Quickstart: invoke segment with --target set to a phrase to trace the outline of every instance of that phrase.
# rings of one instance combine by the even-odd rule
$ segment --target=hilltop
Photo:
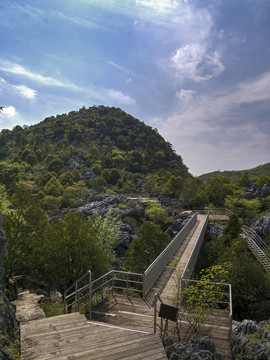
[[[204,182],[208,181],[220,175],[227,177],[230,181],[237,181],[237,179],[244,175],[249,175],[247,176],[251,179],[250,180],[259,178],[260,176],[266,174],[264,175],[270,176],[270,161],[269,163],[263,164],[251,169],[246,170],[242,170],[228,171],[229,170],[221,171],[216,171],[208,173],[198,176],[198,180],[199,179]]]
[[[30,126],[17,126],[11,130],[3,130],[0,134],[0,182],[5,186],[9,193],[14,193],[18,188],[37,197],[48,205],[73,206],[78,199],[78,193],[86,192],[97,193],[145,194],[151,195],[158,191],[169,196],[174,194],[177,184],[186,180],[195,180],[189,173],[180,156],[175,153],[170,143],[165,141],[159,134],[157,130],[152,128],[118,108],[99,106],[94,106],[87,109],[84,107],[77,111],[72,111],[67,114],[48,117],[38,124]]]

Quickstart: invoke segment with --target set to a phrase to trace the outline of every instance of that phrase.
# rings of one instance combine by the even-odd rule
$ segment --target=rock
[[[269,359],[270,353],[270,321],[264,321],[257,323],[253,321],[249,320],[245,320],[242,322],[233,322],[232,327],[232,352],[237,355],[233,357],[242,360],[265,360]],[[253,337],[247,336],[253,334]]]
[[[7,353],[0,349],[0,360],[12,360],[12,359]]]
[[[244,335],[248,334],[252,334],[258,331],[258,326],[256,322],[251,320],[243,320],[239,325],[234,328],[234,332],[237,334],[241,333]]]
[[[216,354],[216,357],[214,357],[215,351],[215,346],[212,340],[207,337],[203,337],[203,338],[192,340],[191,343],[182,342],[178,343],[174,343],[174,344],[165,348],[169,360],[207,360],[222,359],[220,354]]]
[[[96,214],[103,215],[104,215],[112,208],[117,204],[123,202],[127,201],[127,197],[123,195],[94,195],[86,198],[86,203],[82,206],[78,208],[77,208],[76,212],[79,213],[83,212],[84,213],[88,216]]]
[[[187,212],[182,212],[181,214],[177,216],[174,222],[166,231],[173,239],[178,233],[185,225],[189,220],[190,218],[190,214]]]
[[[270,211],[269,213],[259,218],[259,220],[257,221],[251,226],[253,230],[255,230],[258,235],[262,237],[265,237],[270,235]]]
[[[261,188],[256,186],[256,184],[252,184],[247,188],[245,194],[241,197],[244,199],[250,200],[255,198],[262,197],[266,197],[270,195],[270,184],[266,184]]]

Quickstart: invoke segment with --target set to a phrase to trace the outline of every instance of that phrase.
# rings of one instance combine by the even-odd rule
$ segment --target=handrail
[[[18,283],[21,283],[22,288],[27,289],[35,289],[38,287],[34,285],[38,285],[39,288],[40,287],[45,288],[45,290],[48,294],[50,297],[50,288],[48,283],[38,280],[32,278],[26,275],[16,275],[18,276],[14,276],[8,279],[8,283],[11,287],[12,285],[13,290],[16,295],[18,294],[18,288],[21,286],[18,286]]]
[[[208,225],[209,219],[209,213],[208,213],[203,226],[201,230],[197,241],[191,253],[184,269],[182,273],[181,278],[187,277],[188,276],[190,277],[194,268],[198,255],[200,249],[203,241],[206,230]]]
[[[253,229],[243,224],[242,229],[246,236],[247,236],[253,240],[261,249],[263,249],[267,248],[267,245],[259,236]]]
[[[64,292],[64,313],[71,311],[74,304],[75,308],[75,311],[79,311],[88,306],[89,308],[89,318],[91,321],[93,303],[94,304],[104,300],[104,296],[109,292],[113,293],[114,290],[118,290],[124,291],[127,293],[134,292],[142,294],[142,289],[143,281],[141,281],[137,278],[143,278],[143,274],[128,272],[117,270],[112,270],[93,281],[91,279],[91,271],[89,270]],[[79,285],[86,278],[87,281],[84,281],[83,285]],[[125,286],[121,285],[125,282]]]
[[[189,221],[168,245],[160,254],[150,265],[144,272],[143,287],[143,297],[145,297],[154,283],[160,275],[168,263],[179,247],[182,242],[197,220],[197,214],[196,212]]]

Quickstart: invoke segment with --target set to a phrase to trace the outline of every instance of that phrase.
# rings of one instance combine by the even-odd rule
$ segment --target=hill
[[[250,179],[256,179],[262,175],[264,174],[268,176],[270,176],[270,162],[265,164],[254,168],[246,170],[226,171],[217,171],[208,173],[198,176],[198,180],[199,179],[203,182],[204,182],[208,181],[220,175],[227,177],[230,181],[235,181],[242,176],[246,174],[247,174]]]
[[[57,206],[75,206],[82,193],[91,193],[152,194],[156,191],[160,191],[172,196],[177,185],[177,180],[193,179],[183,162],[181,157],[174,152],[170,143],[165,141],[156,130],[127,114],[119,108],[99,106],[94,106],[87,109],[83,107],[78,111],[72,111],[67,114],[52,116],[33,126],[17,126],[12,130],[3,130],[0,134],[0,181],[11,195],[18,192],[35,196],[44,203],[44,207]],[[16,195],[12,199],[16,201]]]

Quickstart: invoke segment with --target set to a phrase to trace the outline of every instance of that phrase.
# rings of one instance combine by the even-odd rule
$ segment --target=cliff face
[[[6,240],[5,236],[3,232],[3,223],[2,216],[0,213],[0,359],[7,360],[12,358],[7,354],[9,348],[13,347],[14,341],[18,338],[19,330],[19,326],[15,316],[15,309],[10,302],[7,296],[6,290],[2,283],[4,272],[2,265],[2,259],[5,254],[6,248]]]

